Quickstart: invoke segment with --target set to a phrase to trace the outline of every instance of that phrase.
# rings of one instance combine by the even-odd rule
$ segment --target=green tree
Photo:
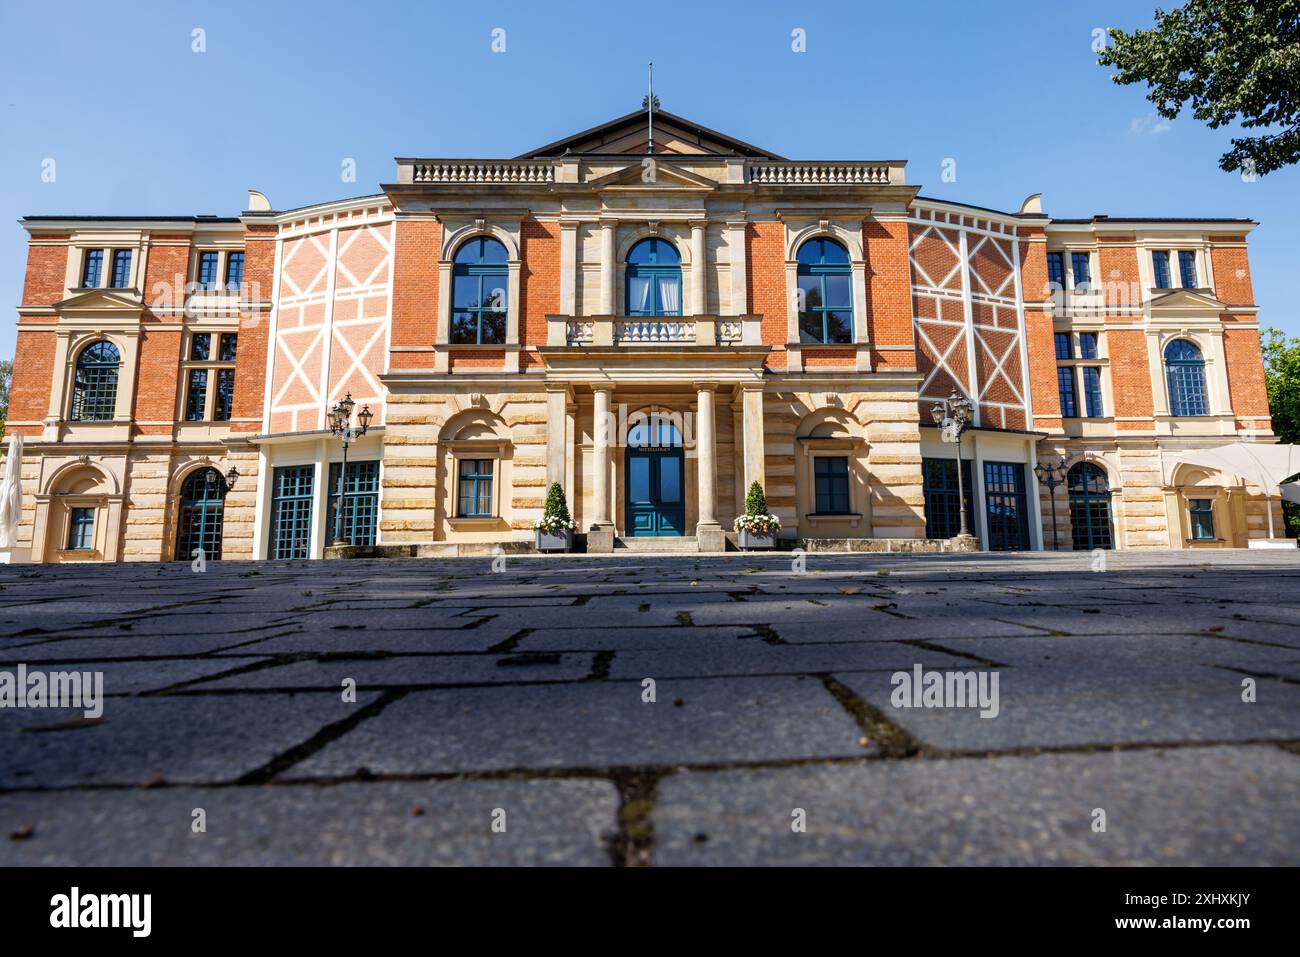
[[[562,487],[559,482],[552,482],[549,487],[543,513],[543,520],[562,522],[561,527],[570,527],[571,519]]]
[[[1300,337],[1289,337],[1276,328],[1266,328],[1261,338],[1268,398],[1274,432],[1281,443],[1300,444]],[[1289,536],[1300,537],[1300,506],[1284,502],[1283,509]]]
[[[1118,68],[1112,80],[1122,85],[1144,82],[1149,86],[1147,97],[1162,117],[1172,120],[1188,105],[1194,117],[1216,129],[1238,120],[1242,128],[1266,130],[1262,134],[1232,139],[1232,148],[1219,159],[1222,170],[1267,173],[1300,161],[1300,0],[1193,0],[1171,11],[1156,10],[1154,29],[1127,32],[1112,28],[1108,31],[1112,42],[1100,55],[1099,64]]]
[[[768,511],[764,490],[759,482],[754,480],[749,488],[744,503],[746,515],[767,515]]]
[[[9,404],[9,397],[13,365],[12,360],[0,360],[0,439],[4,436]]]

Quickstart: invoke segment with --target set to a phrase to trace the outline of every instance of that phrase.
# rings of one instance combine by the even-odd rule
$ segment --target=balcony
[[[598,316],[576,317],[561,315],[548,315],[548,347],[622,348],[703,346],[712,347],[761,346],[761,317],[757,315],[733,316],[716,316],[712,315],[647,317],[615,316]]]

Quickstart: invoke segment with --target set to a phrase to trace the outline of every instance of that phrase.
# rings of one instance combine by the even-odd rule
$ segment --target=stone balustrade
[[[562,315],[548,315],[548,346],[597,347],[745,346],[761,345],[761,317],[754,315],[721,317],[712,315],[678,317],[674,316],[654,317],[600,316],[575,317]]]

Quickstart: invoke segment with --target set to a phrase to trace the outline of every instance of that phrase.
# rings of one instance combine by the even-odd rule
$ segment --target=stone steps
[[[615,537],[614,546],[615,551],[644,552],[685,552],[690,553],[698,551],[698,543],[695,536],[675,536],[673,537]]]

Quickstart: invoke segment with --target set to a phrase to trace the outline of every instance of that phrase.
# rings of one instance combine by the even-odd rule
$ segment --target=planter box
[[[738,541],[741,549],[773,549],[775,545],[776,532],[759,533],[742,530],[738,534]]]
[[[573,543],[573,530],[567,530],[556,532],[549,532],[536,530],[536,547],[538,552],[571,552]]]

